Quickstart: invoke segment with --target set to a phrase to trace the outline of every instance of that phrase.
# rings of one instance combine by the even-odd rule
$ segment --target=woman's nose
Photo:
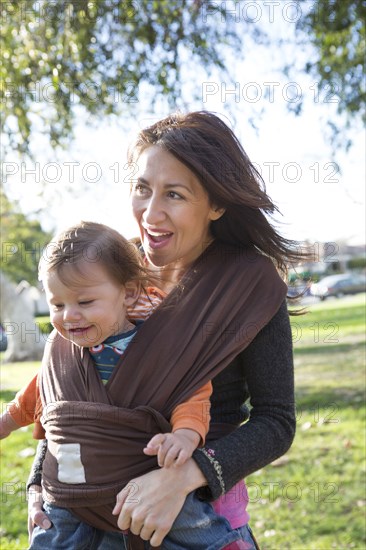
[[[143,219],[148,225],[153,226],[165,220],[166,215],[164,211],[162,202],[160,198],[154,195],[148,198],[144,206],[144,210],[142,214]]]

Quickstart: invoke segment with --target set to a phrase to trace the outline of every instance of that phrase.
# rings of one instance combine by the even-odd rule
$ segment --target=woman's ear
[[[210,217],[211,221],[215,221],[219,219],[225,213],[226,209],[224,208],[216,207],[218,206],[213,205],[211,209],[211,213]]]
[[[126,305],[130,306],[134,304],[138,298],[141,290],[141,286],[139,283],[131,281],[132,282],[127,282],[125,285],[125,301]]]

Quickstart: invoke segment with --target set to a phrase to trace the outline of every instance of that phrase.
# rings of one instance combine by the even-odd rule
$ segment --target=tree
[[[320,88],[325,89],[331,97],[334,93],[340,97],[338,104],[338,112],[346,117],[346,127],[355,118],[361,115],[366,123],[366,96],[364,72],[365,52],[365,28],[366,6],[365,0],[320,0],[314,3],[313,7],[298,23],[298,29],[308,36],[314,47],[314,58],[308,61],[305,67],[306,72],[318,79]],[[333,131],[333,135],[336,139],[340,129],[332,122],[328,121]],[[340,141],[341,144],[345,145],[344,141]],[[339,140],[343,140],[342,135]],[[350,144],[349,140],[346,146]]]
[[[77,106],[83,106],[89,114],[102,116],[133,109],[139,97],[139,91],[145,84],[154,86],[151,103],[158,97],[167,97],[172,105],[179,104],[183,68],[198,62],[206,69],[216,67],[225,72],[225,51],[245,55],[241,46],[243,36],[250,34],[258,41],[265,37],[260,22],[254,24],[245,17],[238,21],[230,14],[234,7],[240,11],[247,2],[222,2],[207,0],[44,0],[40,2],[17,0],[2,3],[3,78],[2,101],[4,131],[12,148],[24,153],[30,153],[30,140],[33,130],[47,132],[54,147],[66,142],[71,136]],[[327,86],[341,94],[338,110],[348,116],[348,122],[363,112],[365,97],[362,78],[363,54],[365,43],[363,20],[365,0],[314,0],[309,11],[307,0],[290,3],[300,6],[301,16],[298,22],[297,45],[310,41],[314,47],[314,55],[302,69],[316,77],[323,88]],[[299,104],[297,114],[302,110]]]
[[[2,2],[3,78],[4,85],[3,92],[4,128],[12,147],[23,153],[29,153],[30,134],[38,122],[48,132],[53,146],[57,146],[69,138],[72,131],[74,112],[73,107],[80,105],[93,115],[107,115],[131,108],[138,100],[138,87],[145,83],[154,85],[154,97],[162,94],[169,97],[172,105],[180,94],[182,55],[188,55],[192,59],[224,68],[220,47],[225,43],[238,46],[239,39],[234,32],[224,32],[211,20],[205,19],[202,9],[209,10],[213,2],[198,0],[85,0],[28,2],[18,1]]]
[[[37,284],[38,263],[44,247],[51,239],[51,235],[43,230],[39,222],[35,220],[28,219],[19,209],[16,203],[9,201],[3,190],[0,190],[1,212],[2,221],[1,224],[2,242],[1,251],[1,260],[2,270],[13,283],[18,283],[24,279],[33,285]]]

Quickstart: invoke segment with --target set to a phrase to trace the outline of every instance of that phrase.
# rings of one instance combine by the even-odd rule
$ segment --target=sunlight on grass
[[[261,550],[338,550],[351,548],[358,549],[365,548],[365,509],[366,499],[364,487],[365,475],[364,467],[365,447],[365,294],[350,298],[320,303],[310,307],[308,315],[292,318],[294,343],[297,414],[297,434],[289,452],[271,465],[248,478],[252,526],[260,542]]]
[[[306,315],[292,317],[291,322],[294,346],[296,351],[301,351],[301,348],[312,347],[322,348],[323,353],[330,349],[332,346],[346,344],[359,341],[359,339],[364,340],[365,334],[365,317],[366,313],[365,304],[365,293],[343,299],[333,299],[328,302],[320,302],[309,306]]]
[[[1,363],[0,370],[0,386],[2,390],[12,390],[16,391],[21,388],[24,384],[34,376],[40,367],[40,361],[32,361],[28,362]]]

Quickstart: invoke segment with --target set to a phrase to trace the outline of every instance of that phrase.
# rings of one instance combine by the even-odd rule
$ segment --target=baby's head
[[[108,226],[92,222],[82,222],[58,234],[45,248],[39,266],[39,278],[43,283],[50,311],[51,321],[60,334],[78,345],[90,347],[99,344],[112,335],[121,333],[131,327],[126,317],[126,307],[132,305],[138,296],[142,285],[146,280],[146,272],[143,267],[136,247],[116,231]]]

